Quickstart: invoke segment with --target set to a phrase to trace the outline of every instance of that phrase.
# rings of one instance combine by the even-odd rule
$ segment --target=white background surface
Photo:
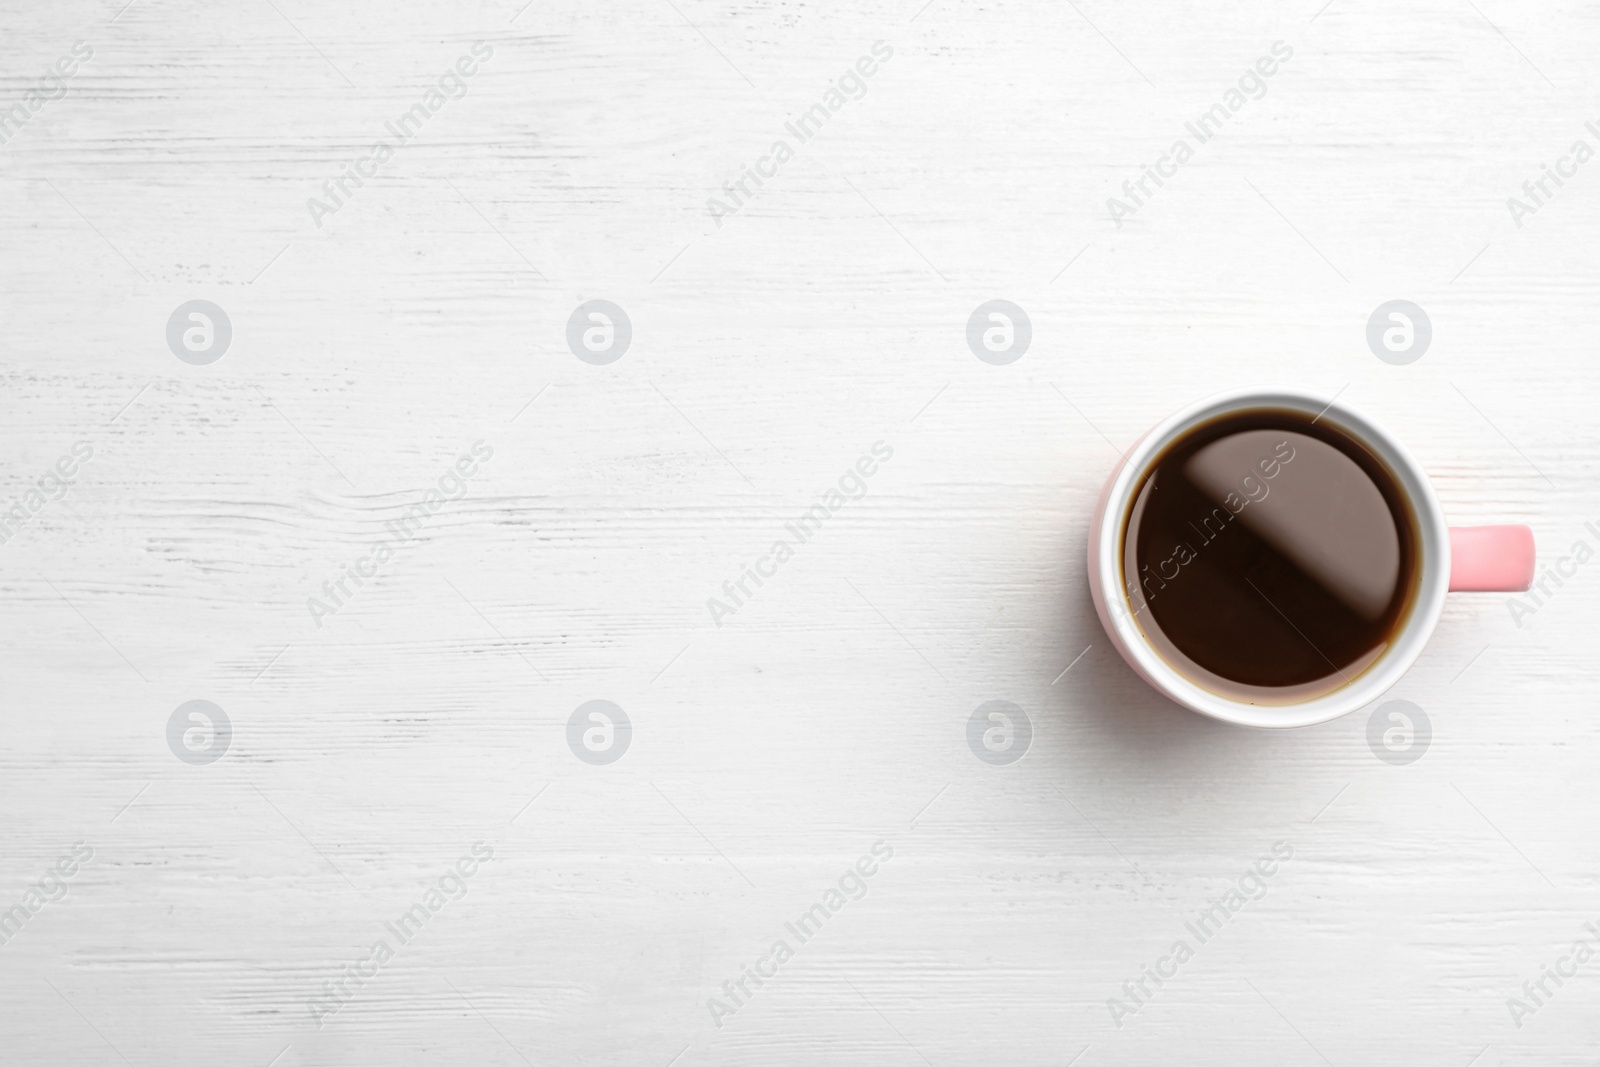
[[[26,1064],[1068,1064],[1583,1064],[1600,1038],[1600,958],[1517,1028],[1505,1003],[1599,918],[1594,637],[1600,564],[1588,564],[1519,629],[1503,596],[1453,597],[1429,650],[1397,690],[1432,719],[1433,746],[1413,765],[1389,766],[1368,750],[1366,711],[1309,731],[1252,732],[1203,720],[1156,697],[1109,650],[1085,591],[1084,524],[1116,451],[1177,405],[1226,386],[1279,383],[1336,393],[1397,431],[1431,472],[1452,522],[1527,521],[1547,561],[1594,533],[1597,162],[1517,228],[1504,203],[1600,118],[1589,80],[1600,32],[1592,7],[1475,0],[1290,5],[672,2],[335,6],[331,4],[7,4],[1,104],[16,102],[80,39],[95,56],[0,152],[5,402],[0,484],[7,507],[79,440],[95,449],[71,488],[0,548],[5,726],[0,910],[81,839],[95,857],[0,950],[0,1059]],[[467,490],[320,628],[306,604],[478,439],[494,448]],[[895,456],[736,616],[713,626],[706,603],[877,440]],[[479,39],[495,50],[467,87],[320,229],[305,205]],[[1278,840],[1295,858],[1137,1014],[1114,1026],[1106,1004]],[[745,208],[718,228],[705,205],[879,39],[895,54]],[[1295,56],[1120,230],[1105,205],[1279,39]],[[495,858],[319,1030],[307,1005],[478,840]],[[895,856],[721,1028],[706,1005],[880,838]],[[1427,309],[1435,339],[1416,364],[1382,364],[1363,340],[1368,314],[1396,297]],[[966,317],[992,297],[1025,307],[1035,338],[1017,363],[991,367],[966,348]],[[616,701],[635,726],[622,760],[589,767],[567,749],[567,716],[587,699]],[[998,698],[1027,710],[1032,750],[1009,768],[981,764],[964,739],[970,712]],[[191,298],[223,306],[235,336],[219,362],[190,367],[166,348],[166,318]],[[595,297],[623,306],[635,333],[622,360],[591,367],[566,348],[567,317]],[[191,698],[224,707],[235,732],[222,760],[193,767],[167,748],[167,718]]]

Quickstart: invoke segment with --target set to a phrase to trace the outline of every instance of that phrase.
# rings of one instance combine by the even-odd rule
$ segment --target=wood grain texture
[[[1452,522],[1529,522],[1547,562],[1596,535],[1599,162],[1584,165],[1518,226],[1505,204],[1588,132],[1600,21],[1591,5],[1452,0],[1221,5],[1076,3],[481,0],[459,5],[74,1],[6,7],[0,108],[20,101],[78,40],[94,54],[0,149],[2,509],[81,441],[94,449],[67,491],[0,546],[5,744],[0,747],[0,913],[82,840],[95,855],[0,948],[0,1058],[9,1064],[966,1064],[1590,1064],[1600,1041],[1596,960],[1517,1027],[1505,1002],[1600,920],[1595,635],[1600,563],[1585,564],[1519,627],[1501,596],[1453,597],[1427,653],[1393,693],[1426,709],[1435,738],[1419,763],[1389,767],[1367,748],[1367,713],[1281,735],[1228,728],[1173,707],[1131,675],[1100,633],[1084,582],[1085,521],[1117,451],[1178,405],[1223,387],[1283,383],[1339,395],[1397,431],[1431,473]],[[1106,1006],[1278,840],[1294,849],[1268,887],[1118,1028]],[[732,617],[715,626],[706,606],[879,440],[894,457]],[[1279,40],[1294,51],[1254,98],[1118,228],[1105,206]],[[894,857],[720,1027],[706,1006],[881,839]],[[320,227],[306,205],[482,40],[493,56]],[[321,626],[307,607],[480,440],[493,456]],[[1373,308],[1401,297],[1427,309],[1435,337],[1418,363],[1380,363],[1363,338]],[[963,336],[972,309],[996,297],[1027,309],[1033,345],[1008,367],[979,362]],[[1023,706],[1035,733],[1020,763],[992,768],[967,748],[967,717],[993,698]],[[592,367],[567,349],[567,318],[593,298],[625,308],[634,336],[622,360]],[[567,747],[567,718],[588,699],[614,700],[634,724],[622,759],[590,767]],[[234,337],[220,361],[193,367],[167,349],[167,317],[193,298],[223,307]],[[168,717],[194,698],[222,706],[234,731],[223,759],[191,766],[168,748]],[[478,841],[494,854],[404,945],[386,931]],[[810,141],[785,131],[880,40],[894,52]],[[720,226],[706,207],[781,137],[794,155]],[[383,937],[395,955],[320,1027],[309,1004]]]

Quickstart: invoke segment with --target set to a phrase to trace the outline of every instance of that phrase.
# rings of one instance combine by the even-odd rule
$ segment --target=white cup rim
[[[1101,621],[1124,659],[1153,686],[1184,707],[1226,722],[1264,728],[1303,727],[1325,722],[1367,705],[1393,686],[1420,655],[1442,612],[1450,571],[1450,538],[1442,509],[1424,470],[1397,439],[1365,415],[1335,399],[1292,388],[1246,388],[1223,392],[1197,401],[1162,420],[1128,450],[1103,492],[1089,540],[1091,589]],[[1133,496],[1152,462],[1174,441],[1205,421],[1254,408],[1289,409],[1325,421],[1356,438],[1388,467],[1404,495],[1419,535],[1418,588],[1394,641],[1372,665],[1339,689],[1310,700],[1288,704],[1256,704],[1230,698],[1201,687],[1166,662],[1145,637],[1134,618],[1122,578],[1121,530]]]

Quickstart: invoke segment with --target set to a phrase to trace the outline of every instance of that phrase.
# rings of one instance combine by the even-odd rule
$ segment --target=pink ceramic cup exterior
[[[1494,525],[1475,527],[1450,527],[1451,550],[1450,591],[1525,591],[1532,585],[1536,559],[1532,530],[1525,525]]]
[[[1525,526],[1448,527],[1428,477],[1397,439],[1357,411],[1323,397],[1288,389],[1253,389],[1229,392],[1201,400],[1163,420],[1131,447],[1105,484],[1091,524],[1088,543],[1090,589],[1098,615],[1114,646],[1136,673],[1169,698],[1193,710],[1227,722],[1267,728],[1301,727],[1327,721],[1370,703],[1394,685],[1419,656],[1440,616],[1447,591],[1521,591],[1530,586],[1535,561],[1532,531]],[[1343,687],[1315,699],[1292,704],[1262,705],[1241,702],[1204,689],[1167,664],[1146,640],[1130,608],[1122,574],[1121,534],[1130,502],[1152,461],[1170,444],[1198,424],[1233,413],[1264,408],[1297,410],[1340,429],[1362,442],[1391,472],[1409,504],[1419,536],[1418,589],[1390,647],[1372,665]]]

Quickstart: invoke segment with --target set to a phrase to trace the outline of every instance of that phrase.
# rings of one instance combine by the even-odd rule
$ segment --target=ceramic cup
[[[1088,570],[1093,600],[1104,628],[1119,653],[1140,676],[1172,700],[1195,711],[1230,723],[1267,728],[1301,727],[1321,723],[1367,705],[1393,686],[1418,657],[1438,622],[1448,591],[1522,591],[1531,585],[1535,561],[1532,531],[1523,525],[1448,527],[1439,502],[1424,471],[1399,441],[1367,417],[1328,398],[1292,390],[1252,388],[1211,396],[1175,413],[1150,429],[1125,455],[1103,488],[1092,522],[1088,542]],[[1297,703],[1267,705],[1246,702],[1205,689],[1167,663],[1146,637],[1127,593],[1132,586],[1123,572],[1123,541],[1130,505],[1149,468],[1166,449],[1196,427],[1221,417],[1256,409],[1291,410],[1328,423],[1363,444],[1394,475],[1420,535],[1415,595],[1386,650],[1371,665],[1334,691]]]

